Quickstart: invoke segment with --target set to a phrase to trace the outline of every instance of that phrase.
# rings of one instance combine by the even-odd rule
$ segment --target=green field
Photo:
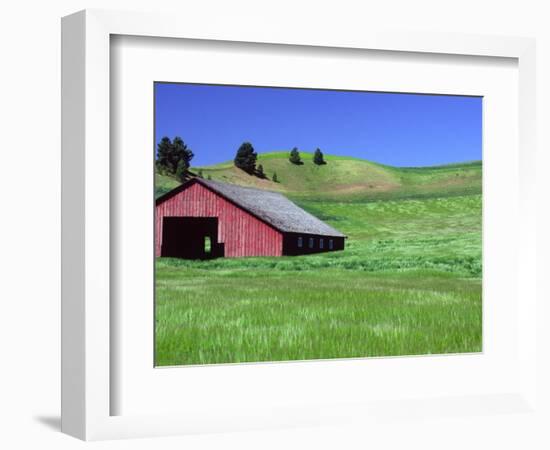
[[[327,166],[315,166],[303,152],[305,164],[299,167],[289,164],[286,153],[261,154],[259,160],[268,176],[276,170],[280,183],[249,176],[228,163],[201,168],[205,177],[245,185],[279,190],[301,206],[348,236],[345,251],[297,257],[219,259],[208,261],[194,261],[158,258],[156,264],[156,365],[198,364],[468,352],[480,352],[482,347],[481,264],[481,162],[424,168],[393,168],[354,158],[326,157]],[[157,196],[178,184],[172,177],[157,175]]]

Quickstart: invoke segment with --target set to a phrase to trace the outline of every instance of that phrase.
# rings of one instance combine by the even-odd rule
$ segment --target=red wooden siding
[[[164,216],[214,217],[218,217],[218,241],[225,244],[225,257],[261,256],[282,256],[283,238],[281,233],[242,209],[198,183],[194,183],[187,188],[160,204],[156,206],[155,231],[155,255],[160,257],[162,241],[162,221]]]

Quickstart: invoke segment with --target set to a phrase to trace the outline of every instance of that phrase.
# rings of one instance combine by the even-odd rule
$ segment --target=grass
[[[155,197],[157,198],[176,187],[181,183],[173,177],[161,174],[157,172],[155,174]]]
[[[231,161],[206,167],[191,167],[195,174],[200,168],[205,178],[209,176],[214,180],[264,189],[279,191],[295,199],[359,202],[408,198],[422,198],[477,194],[481,193],[481,183],[482,167],[480,161],[460,164],[417,168],[401,168],[382,165],[358,158],[326,155],[327,164],[322,166],[313,165],[311,153],[301,152],[304,165],[293,165],[288,160],[288,152],[272,152],[258,155],[258,164],[262,164],[268,179],[262,179],[250,175],[235,167]],[[178,182],[172,178],[157,174],[156,181],[157,196],[177,186]],[[271,182],[271,177],[276,171],[279,183]]]
[[[369,203],[301,202],[301,206],[346,234],[348,238],[345,251],[293,257],[222,258],[206,261],[162,258],[156,263],[159,270],[169,267],[185,269],[201,269],[212,273],[216,270],[241,270],[273,269],[281,271],[299,271],[329,269],[344,269],[370,272],[383,271],[401,271],[407,269],[433,269],[466,277],[481,277],[481,240],[480,227],[481,195],[471,196],[417,200],[382,201]]]
[[[345,251],[297,257],[218,259],[209,262],[159,258],[156,263],[156,365],[199,364],[470,352],[482,350],[481,227],[481,163],[474,163],[425,168],[393,168],[351,158],[327,157],[329,164],[321,167],[291,166],[279,152],[260,156],[264,168],[281,167],[281,183],[276,187],[304,208],[346,234],[348,238]],[[235,170],[229,163],[202,169],[216,179],[233,176]],[[233,178],[224,180],[241,184],[258,183],[256,179],[245,174],[244,180]],[[377,183],[393,186],[384,190],[372,188]],[[333,177],[320,173],[316,169],[332,171]],[[346,187],[343,180],[347,175],[350,181]],[[263,179],[270,189],[273,183]]]
[[[411,271],[398,276],[386,273],[366,273],[343,269],[309,270],[297,274],[291,271],[253,270],[216,270],[212,272],[199,269],[184,270],[168,266],[158,274],[157,289],[162,292],[157,301],[157,334],[156,361],[158,365],[197,364],[295,360],[481,351],[480,281],[463,280],[450,275],[427,271]]]

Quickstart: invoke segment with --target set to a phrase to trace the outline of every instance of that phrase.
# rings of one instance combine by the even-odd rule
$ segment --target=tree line
[[[184,142],[181,138],[177,136],[172,140],[166,136],[161,139],[157,146],[157,153],[156,166],[158,171],[163,174],[173,175],[182,182],[195,176],[203,178],[203,171],[199,169],[196,175],[190,171],[190,163],[194,156],[193,152]],[[268,178],[261,163],[257,165],[257,154],[250,142],[244,142],[238,149],[234,158],[234,165],[249,174],[264,179]],[[301,158],[298,148],[294,147],[289,154],[289,160],[292,164],[299,165],[304,164]],[[325,165],[324,155],[318,147],[313,154],[313,163],[317,165]],[[276,172],[273,172],[271,179],[275,182],[279,182]],[[211,179],[210,174],[207,179]]]

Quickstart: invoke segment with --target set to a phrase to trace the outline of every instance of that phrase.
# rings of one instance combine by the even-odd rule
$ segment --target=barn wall
[[[219,217],[218,241],[225,244],[225,257],[262,256],[282,256],[282,234],[258,219],[198,183],[194,183],[186,189],[156,206],[155,229],[155,255],[160,257],[162,233],[162,216]]]
[[[345,246],[345,237],[334,237],[323,235],[319,235],[300,233],[285,233],[283,244],[283,255],[289,255],[289,256],[320,253],[344,250]],[[314,244],[313,248],[309,248],[309,238],[314,238]],[[298,247],[298,237],[302,237],[303,241],[302,247]],[[333,240],[333,248],[329,249],[329,240]],[[324,244],[322,250],[320,247],[320,239],[323,239]]]

